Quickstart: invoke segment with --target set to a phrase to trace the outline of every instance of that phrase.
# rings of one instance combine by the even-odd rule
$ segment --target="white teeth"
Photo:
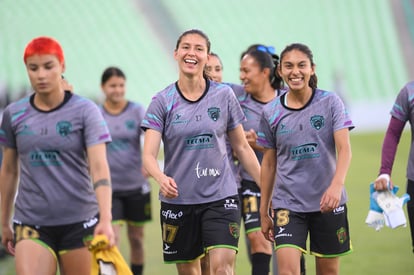
[[[197,64],[197,61],[196,60],[188,59],[183,60],[187,63]]]
[[[302,79],[300,78],[291,78],[291,81],[300,81]]]

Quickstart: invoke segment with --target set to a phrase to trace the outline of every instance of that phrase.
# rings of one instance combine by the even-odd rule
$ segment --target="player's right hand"
[[[2,241],[1,239],[2,244],[6,249],[7,252],[14,256],[15,254],[15,248],[14,244],[13,231],[11,227],[12,226],[4,226],[2,230]]]
[[[178,197],[178,188],[176,183],[174,179],[170,177],[166,176],[161,180],[159,182],[161,195],[162,195],[167,198],[174,198]]]

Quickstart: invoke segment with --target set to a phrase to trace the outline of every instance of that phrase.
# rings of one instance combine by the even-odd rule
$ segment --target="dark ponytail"
[[[270,70],[269,80],[272,87],[276,90],[280,90],[283,86],[283,81],[277,72],[277,68],[279,64],[279,57],[276,53],[274,47],[270,46],[266,46],[259,44],[254,44],[249,46],[247,50],[243,52],[240,59],[241,59],[247,54],[253,57],[257,61],[263,71],[264,68],[269,68]]]

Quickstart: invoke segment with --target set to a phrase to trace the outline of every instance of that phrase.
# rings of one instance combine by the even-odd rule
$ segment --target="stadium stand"
[[[100,73],[106,66],[117,65],[127,72],[129,95],[132,99],[148,104],[154,93],[176,79],[176,65],[172,57],[176,40],[183,31],[192,28],[200,28],[208,34],[212,43],[212,50],[220,54],[224,64],[224,80],[238,83],[239,54],[251,43],[273,44],[280,52],[288,43],[301,42],[310,46],[314,53],[320,87],[341,92],[350,105],[365,108],[367,103],[381,105],[378,109],[388,115],[388,108],[384,112],[383,105],[388,106],[401,86],[409,80],[389,0],[358,0],[336,1],[320,0],[276,1],[264,0],[250,1],[228,0],[195,1],[191,0],[125,0],[111,1],[107,0],[71,1],[39,0],[3,0],[0,4],[0,61],[0,82],[5,82],[13,92],[28,84],[21,57],[25,45],[33,36],[48,35],[56,37],[63,44],[67,59],[67,71],[66,76],[80,94],[95,98],[100,95],[99,80]],[[398,0],[407,5],[408,0]]]

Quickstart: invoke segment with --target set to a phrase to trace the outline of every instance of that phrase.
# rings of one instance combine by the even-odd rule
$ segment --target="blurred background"
[[[77,93],[99,101],[101,97],[100,77],[105,67],[113,65],[118,66],[127,74],[128,98],[149,105],[152,95],[177,79],[178,73],[173,54],[178,36],[187,29],[197,28],[203,30],[210,38],[213,51],[221,56],[224,66],[224,81],[239,83],[239,60],[241,52],[251,44],[258,43],[274,46],[279,54],[289,43],[298,42],[306,44],[313,50],[319,87],[339,93],[344,99],[357,126],[356,132],[384,129],[389,119],[389,111],[400,88],[414,76],[413,50],[414,34],[414,0],[408,0],[254,0],[104,0],[1,0],[0,5],[0,107],[4,107],[9,101],[31,92],[22,57],[25,46],[32,38],[45,35],[55,37],[64,48],[67,69],[65,75]]]
[[[378,172],[383,135],[390,117],[389,112],[400,89],[410,80],[414,80],[414,0],[180,0],[0,0],[0,110],[9,102],[31,92],[22,56],[25,47],[30,40],[38,36],[51,36],[57,39],[63,47],[66,59],[66,77],[77,93],[97,101],[101,101],[100,77],[106,67],[114,65],[120,67],[127,75],[127,97],[147,106],[154,94],[176,80],[179,74],[173,56],[177,38],[186,30],[196,28],[203,30],[210,38],[213,51],[220,55],[224,65],[224,81],[239,83],[239,55],[251,44],[259,43],[274,46],[279,54],[289,43],[298,42],[306,44],[313,50],[319,88],[339,93],[343,98],[357,127],[352,132],[353,159],[347,186],[351,198],[349,209],[355,253],[343,259],[342,274],[413,274],[414,264],[412,257],[408,228],[392,230],[386,228],[378,233],[364,223],[369,201],[368,186]],[[161,264],[161,254],[156,248],[161,247],[159,233],[157,187],[153,182],[154,221],[146,227],[146,245],[148,249],[146,274],[174,274],[175,266]],[[411,138],[408,133],[402,139],[393,172],[394,182],[405,188],[405,172]],[[237,274],[248,274],[249,266],[242,237],[237,264]],[[5,261],[0,261],[0,275],[15,274],[13,258],[8,256]],[[313,274],[313,258],[307,256],[309,275]],[[127,256],[127,245],[120,247]]]

